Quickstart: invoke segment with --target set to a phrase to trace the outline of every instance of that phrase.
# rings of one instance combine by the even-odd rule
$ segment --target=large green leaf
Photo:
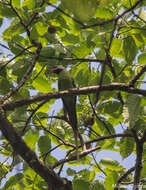
[[[118,171],[120,170],[124,167],[122,166],[121,166],[119,162],[116,160],[108,158],[104,158],[100,161],[100,165],[101,164],[108,168],[109,169],[115,171],[113,170]]]
[[[118,173],[116,171],[112,171],[107,168],[104,170],[106,174],[105,183],[105,185],[106,189],[113,190],[114,190],[115,186],[117,182],[118,177]]]
[[[76,190],[80,190],[78,189],[83,190],[89,190],[90,188],[89,189],[90,183],[89,182],[81,180],[74,180],[73,183],[73,189]]]
[[[106,19],[110,19],[114,17],[112,16],[114,16],[112,11],[110,9],[104,8],[97,8],[96,12],[94,16],[100,18]]]
[[[26,6],[30,9],[33,9],[35,7],[35,3],[34,0],[25,0],[22,2],[22,6],[26,7],[24,6]]]
[[[51,148],[51,142],[48,136],[41,136],[39,139],[38,143],[39,151],[42,153],[47,153]]]
[[[20,6],[20,0],[13,0],[12,3],[13,6],[17,8],[21,7]]]
[[[28,130],[28,131],[25,135],[24,139],[27,144],[31,149],[35,150],[36,149],[35,146],[38,140],[39,135],[38,132],[39,131],[32,130]]]
[[[124,122],[128,128],[130,128],[134,127],[136,120],[139,114],[140,108],[141,97],[136,95],[128,95],[127,98],[126,103],[123,109],[123,114]]]
[[[124,158],[126,158],[133,152],[134,148],[134,143],[135,143],[133,138],[121,138],[120,141],[120,154],[124,160]]]
[[[50,84],[48,80],[47,81],[46,77],[40,76],[38,76],[33,82],[32,84],[34,88],[40,92],[45,93],[47,93],[48,92],[50,88]]]
[[[69,0],[61,0],[65,8],[66,8],[72,12],[75,16],[76,17],[82,21],[88,21],[95,13],[96,9],[98,6],[99,2],[96,0],[89,0],[91,1],[85,0],[73,0],[75,1]]]
[[[133,63],[131,62],[135,59],[137,52],[137,48],[135,42],[132,37],[127,37],[124,41],[123,45],[123,49],[126,61],[129,63]]]
[[[114,57],[123,58],[123,55],[121,54],[122,50],[122,46],[123,42],[122,39],[114,38],[113,38],[110,50],[110,55]]]

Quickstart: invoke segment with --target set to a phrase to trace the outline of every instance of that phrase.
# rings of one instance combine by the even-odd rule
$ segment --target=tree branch
[[[98,26],[103,26],[101,25],[107,24],[111,22],[113,22],[117,20],[117,21],[122,17],[129,12],[133,10],[142,2],[144,1],[142,0],[138,0],[135,4],[128,9],[124,11],[124,12],[114,18],[104,21],[103,22],[90,25],[86,25],[83,27],[81,28],[83,29],[90,28]]]
[[[50,166],[51,168],[52,169],[53,169],[62,164],[67,162],[77,160],[77,156],[75,155],[69,158],[68,157],[59,161],[58,161]],[[101,148],[102,147],[97,146],[99,147],[95,147],[82,152],[77,155],[79,155],[79,159],[80,158],[84,157],[90,153],[91,153]]]
[[[69,96],[75,95],[88,94],[92,93],[96,93],[98,90],[103,91],[115,91],[113,90],[123,91],[128,93],[137,94],[141,95],[146,96],[146,90],[130,87],[129,86],[129,85],[121,83],[112,83],[108,85],[97,86],[93,86],[85,87],[77,89],[77,88],[72,89],[58,92],[52,93],[47,93],[41,94],[34,96],[32,96],[28,98],[18,100],[14,102],[12,101],[3,105],[2,106],[4,110],[13,110],[18,107],[29,105],[35,102],[39,102],[40,101],[45,100],[56,99],[63,97],[65,95],[71,95]]]
[[[133,78],[129,83],[130,84],[128,85],[133,87],[136,81],[140,78],[142,74],[146,72],[146,65],[144,66],[143,67]]]
[[[116,186],[114,189],[115,190],[117,190],[121,187],[119,187],[121,182],[131,173],[135,170],[135,167],[133,167],[131,168],[118,179]]]
[[[18,154],[25,160],[32,169],[46,181],[50,189],[50,190],[54,190],[56,189],[61,190],[63,186],[65,188],[63,189],[69,190],[67,189],[72,190],[72,188],[70,182],[66,180],[66,181],[56,175],[55,172],[54,172],[45,166],[37,157],[34,151],[31,150],[16,132],[14,128],[11,123],[7,120],[4,114],[2,109],[1,108],[0,117],[0,129],[2,132],[4,136],[9,142],[13,148],[16,152]]]

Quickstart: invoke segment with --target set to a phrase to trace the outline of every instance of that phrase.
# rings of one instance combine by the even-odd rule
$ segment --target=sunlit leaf
[[[124,122],[128,128],[130,128],[134,127],[134,125],[138,116],[140,108],[140,104],[141,100],[140,96],[134,95],[128,95],[127,98],[126,103],[123,109],[123,114]]]
[[[146,62],[146,53],[144,53],[138,56],[138,63],[141,64],[145,64]]]

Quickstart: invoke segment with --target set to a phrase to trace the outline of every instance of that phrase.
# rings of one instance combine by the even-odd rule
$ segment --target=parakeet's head
[[[62,65],[58,66],[57,66],[51,69],[51,72],[54,73],[58,74],[65,69]]]

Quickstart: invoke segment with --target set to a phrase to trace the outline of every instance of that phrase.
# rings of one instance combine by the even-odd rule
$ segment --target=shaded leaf
[[[137,48],[135,42],[132,37],[129,37],[124,40],[123,48],[125,49],[123,49],[126,61],[129,63],[132,63],[133,59],[134,60],[137,53]]]
[[[120,141],[120,155],[121,155],[123,159],[128,157],[133,151],[135,142],[134,142],[133,138],[121,138]]]
[[[41,136],[39,139],[38,143],[39,151],[42,153],[47,153],[51,148],[51,142],[48,136]]]
[[[73,189],[76,190],[89,190],[90,188],[89,189],[90,183],[89,182],[81,180],[73,180]]]

